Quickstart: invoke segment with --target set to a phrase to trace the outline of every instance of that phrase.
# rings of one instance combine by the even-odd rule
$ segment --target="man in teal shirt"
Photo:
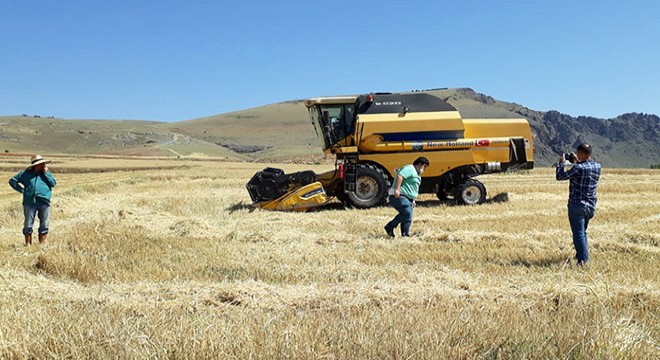
[[[50,201],[52,193],[52,188],[56,185],[56,181],[46,165],[51,161],[43,159],[40,155],[36,155],[31,158],[31,165],[26,169],[21,171],[9,180],[10,186],[15,190],[23,194],[24,222],[23,232],[26,246],[32,244],[32,233],[35,216],[38,216],[40,223],[38,231],[40,244],[44,242],[49,231]]]
[[[415,200],[418,195],[419,187],[421,183],[421,175],[430,164],[428,159],[424,157],[419,157],[414,161],[412,165],[407,165],[400,169],[396,175],[389,193],[389,204],[398,211],[398,215],[393,218],[385,227],[386,233],[391,237],[395,237],[394,230],[401,223],[401,235],[405,237],[410,237],[410,228],[413,216],[413,207],[416,205]]]

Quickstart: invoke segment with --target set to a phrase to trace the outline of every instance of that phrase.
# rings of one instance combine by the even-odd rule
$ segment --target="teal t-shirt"
[[[395,177],[391,189],[392,193],[396,187],[397,176],[401,175],[403,179],[400,189],[400,193],[405,196],[413,200],[417,198],[420,184],[421,184],[421,176],[417,172],[413,165],[406,165],[398,171]]]

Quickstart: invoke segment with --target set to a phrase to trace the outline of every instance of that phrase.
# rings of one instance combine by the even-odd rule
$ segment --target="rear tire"
[[[390,181],[383,171],[379,168],[373,165],[359,164],[357,167],[356,191],[347,193],[346,195],[347,205],[357,208],[369,208],[381,205],[385,203],[390,186]]]
[[[483,183],[477,180],[469,179],[459,185],[456,192],[455,198],[459,204],[466,205],[478,205],[483,203],[486,199],[486,189]]]

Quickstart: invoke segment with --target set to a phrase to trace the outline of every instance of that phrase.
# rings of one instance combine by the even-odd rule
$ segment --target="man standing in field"
[[[564,153],[559,160],[556,170],[556,180],[570,180],[568,207],[568,216],[573,236],[573,241],[576,252],[577,264],[582,265],[586,264],[589,260],[586,231],[590,220],[595,214],[596,200],[597,202],[596,191],[601,172],[601,165],[592,159],[592,146],[586,143],[577,146],[576,154],[572,154],[570,161],[575,163],[572,168],[567,171],[563,170],[567,159]]]
[[[18,173],[12,178],[9,181],[10,186],[18,192],[23,194],[24,224],[23,231],[26,246],[32,244],[32,235],[35,216],[38,216],[40,223],[38,231],[39,241],[41,243],[45,242],[49,229],[51,189],[56,185],[56,181],[52,174],[45,165],[50,162],[39,155],[36,155],[31,158],[31,165]]]
[[[424,157],[419,157],[414,161],[412,165],[406,165],[399,170],[396,175],[389,193],[389,203],[398,211],[398,215],[393,218],[385,227],[386,233],[391,237],[395,237],[394,230],[397,226],[401,225],[401,235],[405,237],[409,237],[413,216],[413,207],[416,205],[415,200],[418,195],[419,189],[421,182],[421,175],[430,164],[428,159]]]

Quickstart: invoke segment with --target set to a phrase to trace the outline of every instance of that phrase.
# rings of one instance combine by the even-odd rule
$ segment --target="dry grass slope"
[[[60,185],[55,189],[51,236],[47,245],[22,247],[20,231],[22,215],[19,195],[5,185],[0,190],[0,358],[282,358],[305,359],[390,358],[394,359],[535,358],[656,358],[660,347],[660,280],[657,269],[660,258],[660,174],[650,170],[605,170],[599,192],[599,208],[589,232],[593,264],[586,270],[572,265],[573,252],[565,213],[566,183],[557,183],[551,169],[538,169],[533,172],[482,177],[491,195],[508,192],[510,201],[474,207],[455,207],[424,196],[415,212],[412,239],[388,239],[381,228],[394,214],[393,209],[341,210],[335,204],[307,214],[268,212],[251,209],[244,184],[262,164],[187,161],[185,169],[163,160],[160,169],[141,170],[139,162],[112,172],[56,173]],[[52,167],[75,168],[75,161],[58,160]],[[0,178],[7,179],[14,173],[0,169]],[[287,171],[303,170],[302,166],[286,165]],[[328,167],[312,166],[318,172]]]

